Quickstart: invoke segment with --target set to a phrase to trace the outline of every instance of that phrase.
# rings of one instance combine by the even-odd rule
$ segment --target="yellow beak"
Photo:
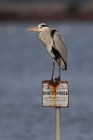
[[[32,28],[28,28],[27,31],[39,31],[41,29],[39,27],[36,27]]]

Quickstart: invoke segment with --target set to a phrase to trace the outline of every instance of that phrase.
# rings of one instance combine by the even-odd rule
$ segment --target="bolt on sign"
[[[53,82],[46,80],[47,81],[42,81],[42,106],[45,107],[68,107],[69,105],[69,92],[68,81],[59,81]]]

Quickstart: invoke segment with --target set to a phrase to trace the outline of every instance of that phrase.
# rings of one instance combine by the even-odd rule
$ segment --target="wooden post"
[[[61,108],[60,107],[56,107],[55,110],[56,123],[56,140],[60,140],[60,117],[61,113],[60,115],[61,111]]]

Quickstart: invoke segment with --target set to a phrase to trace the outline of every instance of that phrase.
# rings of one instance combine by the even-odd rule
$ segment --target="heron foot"
[[[61,81],[61,79],[59,75],[56,79],[55,77],[55,81],[57,82]]]
[[[54,81],[52,77],[50,81],[52,82],[50,83],[54,83]]]

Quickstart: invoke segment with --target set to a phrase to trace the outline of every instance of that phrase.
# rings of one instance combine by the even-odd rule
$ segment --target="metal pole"
[[[55,115],[56,119],[56,140],[60,140],[60,120],[61,108],[59,107],[55,107],[55,113],[56,117]]]

